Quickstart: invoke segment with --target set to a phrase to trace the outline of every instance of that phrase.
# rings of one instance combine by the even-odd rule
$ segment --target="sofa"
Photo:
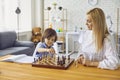
[[[35,47],[34,43],[30,41],[21,41],[17,40],[17,33],[14,31],[3,31],[5,32],[0,32],[0,56],[4,56],[9,54],[14,55],[25,54],[29,56],[32,56],[34,51]]]

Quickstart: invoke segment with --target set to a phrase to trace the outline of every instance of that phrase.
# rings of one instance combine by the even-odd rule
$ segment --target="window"
[[[32,26],[31,25],[31,0],[0,0],[0,31],[10,30],[21,31],[30,31]],[[15,11],[18,6],[19,6],[20,10],[21,8],[21,13],[19,15],[15,13]]]

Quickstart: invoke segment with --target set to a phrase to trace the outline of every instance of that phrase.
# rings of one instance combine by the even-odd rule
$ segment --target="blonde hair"
[[[92,20],[94,24],[94,28],[92,29],[94,34],[95,39],[95,43],[97,52],[101,50],[103,46],[103,42],[105,37],[106,37],[106,34],[110,34],[108,32],[106,21],[105,18],[105,15],[102,9],[98,8],[95,8],[87,12],[87,15],[90,15],[92,18]]]

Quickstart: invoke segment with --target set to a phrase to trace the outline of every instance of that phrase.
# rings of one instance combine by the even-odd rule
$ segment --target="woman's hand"
[[[82,64],[84,59],[83,55],[80,55],[80,56],[77,60],[78,63]]]
[[[77,62],[85,66],[98,66],[99,62],[95,62],[85,59],[83,55],[80,55],[80,56],[77,61],[79,61]]]

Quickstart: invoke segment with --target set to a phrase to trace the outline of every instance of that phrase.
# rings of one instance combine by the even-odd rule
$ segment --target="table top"
[[[43,68],[37,67],[32,67],[32,65],[30,64],[20,64],[16,63],[4,62],[0,62],[0,80],[120,80],[120,68],[117,70],[107,70],[99,69],[95,67],[87,67],[80,65],[80,64],[76,67],[74,63],[66,70],[56,69]]]

